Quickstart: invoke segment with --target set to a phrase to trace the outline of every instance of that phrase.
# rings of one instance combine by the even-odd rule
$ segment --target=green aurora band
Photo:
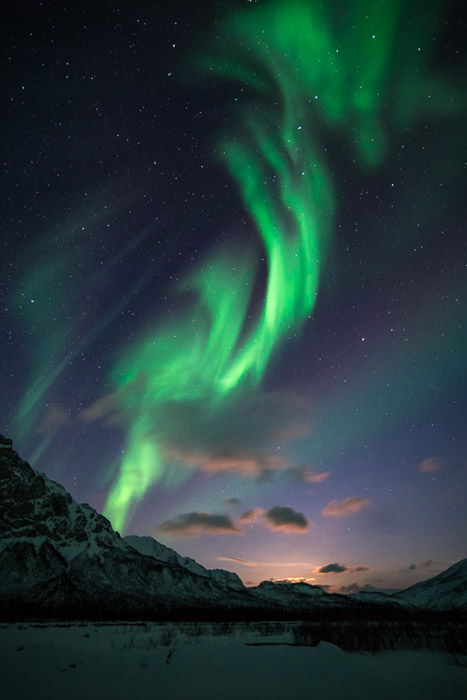
[[[29,457],[32,462],[37,461],[54,437],[54,430],[43,431],[44,407],[50,406],[50,394],[60,377],[72,364],[80,354],[84,353],[149,281],[149,273],[141,276],[137,283],[105,313],[97,324],[86,325],[87,312],[86,307],[104,285],[106,276],[148,235],[148,230],[136,235],[112,257],[106,263],[98,273],[89,276],[87,271],[91,268],[89,246],[85,238],[103,220],[104,215],[91,214],[67,222],[41,238],[40,247],[47,252],[40,262],[28,267],[18,279],[18,283],[11,299],[11,303],[31,339],[35,349],[31,371],[32,378],[19,403],[14,418],[15,435],[20,442],[35,432],[45,433]],[[54,300],[49,291],[55,288],[62,289],[62,300]],[[80,280],[81,294],[77,294],[74,289],[76,278]]]
[[[147,490],[171,470],[170,442],[163,433],[164,417],[175,404],[193,404],[193,411],[201,405],[209,418],[241,393],[253,390],[261,382],[272,356],[290,332],[299,328],[313,311],[323,266],[329,251],[335,206],[333,188],[320,139],[324,128],[351,143],[363,168],[379,165],[383,157],[386,138],[380,117],[392,62],[395,58],[395,36],[402,4],[399,0],[375,3],[364,0],[349,3],[342,15],[316,2],[273,2],[243,10],[227,18],[222,28],[222,55],[203,59],[203,67],[240,83],[254,96],[242,112],[237,134],[220,138],[218,153],[237,184],[245,205],[259,233],[267,262],[267,275],[261,312],[250,321],[256,276],[255,256],[243,253],[240,260],[224,249],[216,251],[200,269],[189,275],[177,291],[189,299],[177,319],[160,325],[125,351],[114,368],[112,381],[129,425],[126,452],[104,508],[115,529],[123,531],[133,508]],[[406,71],[409,81],[416,74]],[[407,122],[412,113],[407,105]]]

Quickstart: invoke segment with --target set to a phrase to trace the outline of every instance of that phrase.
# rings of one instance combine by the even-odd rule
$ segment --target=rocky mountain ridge
[[[3,608],[27,606],[53,610],[68,606],[73,609],[85,607],[123,612],[149,609],[163,613],[176,608],[199,606],[213,608],[231,604],[235,606],[255,606],[233,575],[212,576],[200,566],[202,573],[181,564],[169,555],[158,557],[144,555],[112,529],[110,522],[87,504],[76,504],[65,489],[44,475],[34,471],[3,439],[0,443],[0,602]],[[154,541],[161,551],[164,546]]]
[[[466,608],[467,560],[460,562],[433,579],[377,601],[356,600],[351,597],[326,593],[321,587],[299,584],[264,582],[255,588],[246,588],[236,574],[219,569],[209,570],[149,537],[128,536],[123,538],[113,530],[109,521],[86,504],[77,504],[63,487],[30,467],[12,448],[11,442],[0,436],[0,609],[3,615],[63,615],[105,617],[161,617],[175,615],[210,615],[228,617],[274,616],[329,614],[370,614],[376,607],[380,612],[416,608],[439,610]]]

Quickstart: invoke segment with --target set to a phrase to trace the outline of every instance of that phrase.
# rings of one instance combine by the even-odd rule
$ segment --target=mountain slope
[[[0,603],[4,608],[29,606],[37,609],[60,610],[66,605],[74,610],[97,609],[104,611],[167,611],[193,607],[210,608],[256,606],[255,601],[235,576],[226,571],[224,576],[209,571],[195,564],[182,566],[176,554],[159,558],[143,555],[113,531],[109,521],[87,505],[75,503],[65,489],[43,475],[36,472],[0,439]],[[173,552],[153,541],[156,548]]]
[[[419,608],[442,611],[458,609],[467,609],[467,558],[458,562],[439,574],[427,580],[418,583],[393,595],[395,599],[408,603]]]
[[[152,537],[131,535],[123,538],[124,542],[128,544],[141,554],[152,557],[156,560],[178,566],[200,576],[206,577],[228,587],[239,590],[244,589],[244,585],[237,574],[221,569],[207,569],[191,558],[181,556],[174,550],[160,543]]]

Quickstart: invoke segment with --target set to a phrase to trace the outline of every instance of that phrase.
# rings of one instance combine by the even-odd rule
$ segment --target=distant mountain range
[[[132,618],[138,617],[155,619],[167,617],[273,618],[331,616],[396,616],[418,611],[467,611],[467,558],[437,576],[393,595],[362,593],[349,596],[326,593],[322,588],[302,583],[274,583],[267,581],[254,588],[246,588],[236,574],[220,569],[209,570],[149,537],[128,536],[123,538],[113,530],[109,521],[86,504],[77,504],[63,487],[30,467],[12,448],[11,441],[0,436],[0,611],[3,618],[61,616]]]

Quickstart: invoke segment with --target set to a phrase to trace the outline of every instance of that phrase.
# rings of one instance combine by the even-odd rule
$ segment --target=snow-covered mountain
[[[40,610],[85,609],[117,612],[146,611],[154,614],[192,608],[230,608],[257,607],[256,601],[251,597],[237,576],[228,572],[208,571],[191,560],[186,560],[150,538],[132,538],[130,543],[113,530],[109,521],[86,504],[76,504],[66,490],[46,476],[35,471],[1,438],[0,443],[0,606],[4,609],[30,608]]]
[[[50,614],[90,616],[145,616],[158,617],[175,614],[210,614],[228,616],[270,614],[275,617],[298,613],[308,616],[324,612],[373,614],[379,605],[381,610],[418,608],[438,610],[467,609],[467,558],[438,576],[391,596],[344,596],[325,592],[322,588],[304,583],[279,583],[265,582],[253,588],[246,588],[236,574],[219,569],[209,570],[149,537],[130,536],[122,538],[113,530],[109,521],[86,504],[77,504],[63,487],[30,467],[12,448],[11,442],[0,435],[0,610],[1,614]]]
[[[418,583],[393,595],[398,601],[410,604],[418,608],[442,611],[460,609],[467,610],[467,557],[441,573],[427,580]]]
[[[349,597],[336,594],[329,594],[320,587],[304,583],[293,583],[264,581],[257,586],[249,589],[251,592],[260,602],[270,604],[274,602],[278,605],[289,608],[291,610],[305,612],[311,610],[322,611],[327,609],[330,613],[334,609],[338,609],[343,611],[350,608],[354,609],[355,606]]]
[[[194,574],[208,578],[228,587],[239,590],[244,589],[244,585],[237,574],[220,569],[207,569],[191,558],[181,556],[174,550],[164,545],[153,538],[148,536],[140,536],[133,535],[124,537],[123,541],[131,546],[141,554],[152,557],[157,560],[178,566],[189,571]]]

